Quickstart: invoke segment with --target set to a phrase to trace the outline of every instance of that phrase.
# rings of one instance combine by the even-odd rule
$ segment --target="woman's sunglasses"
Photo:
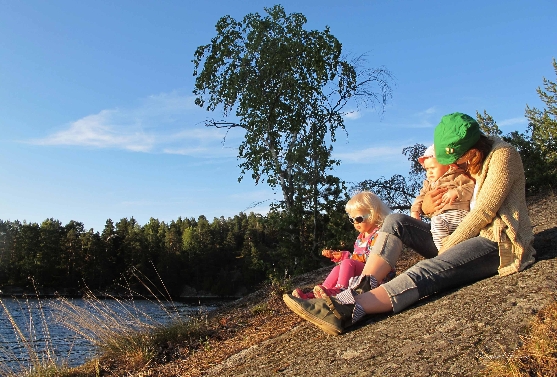
[[[371,215],[367,214],[362,216],[357,216],[354,218],[353,218],[349,216],[349,221],[353,224],[357,224],[361,223],[367,219],[367,218]]]

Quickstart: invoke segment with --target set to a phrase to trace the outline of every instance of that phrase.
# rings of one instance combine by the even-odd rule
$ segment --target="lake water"
[[[178,320],[187,321],[190,316],[211,311],[219,304],[195,305],[184,303],[155,302],[146,300],[119,301],[115,300],[51,299],[22,299],[2,298],[0,304],[0,377],[9,371],[17,371],[29,368],[31,357],[37,356],[41,360],[53,360],[73,366],[79,365],[95,355],[95,348],[88,338],[94,338],[99,323],[104,323],[109,330],[114,330],[121,326],[128,328],[143,328],[150,325],[163,324]],[[75,323],[81,335],[66,327]]]

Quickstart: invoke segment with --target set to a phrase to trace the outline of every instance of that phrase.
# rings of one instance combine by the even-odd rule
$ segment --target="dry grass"
[[[184,322],[156,328],[146,333],[140,332],[136,335],[144,338],[144,349],[150,348],[148,359],[141,353],[133,354],[128,351],[103,353],[102,356],[61,376],[66,377],[119,376],[197,376],[213,365],[244,349],[285,332],[301,320],[283,305],[276,286],[268,286],[259,292],[215,313],[203,315]]]
[[[488,363],[484,372],[482,375],[488,377],[553,377],[557,376],[557,301],[540,310],[532,322],[530,328],[530,334],[525,338],[523,346],[511,355],[506,356],[500,360],[493,360]]]

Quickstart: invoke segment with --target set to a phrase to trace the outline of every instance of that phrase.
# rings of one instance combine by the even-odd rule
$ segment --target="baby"
[[[442,198],[443,207],[432,215],[431,220],[431,231],[434,242],[439,250],[442,245],[442,239],[450,235],[470,210],[470,200],[473,194],[475,183],[473,179],[462,169],[455,164],[447,165],[441,165],[435,157],[434,145],[431,145],[418,160],[426,171],[426,180],[424,180],[422,189],[411,207],[411,216],[417,219],[421,219],[422,212],[421,207],[423,200],[425,194],[434,189],[441,187],[449,188]]]

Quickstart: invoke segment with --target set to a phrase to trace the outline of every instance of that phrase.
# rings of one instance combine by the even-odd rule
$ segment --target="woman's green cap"
[[[440,122],[435,129],[434,134],[435,155],[438,162],[443,165],[453,164],[473,146],[479,139],[481,134],[479,125],[471,116],[457,112],[443,116]]]

